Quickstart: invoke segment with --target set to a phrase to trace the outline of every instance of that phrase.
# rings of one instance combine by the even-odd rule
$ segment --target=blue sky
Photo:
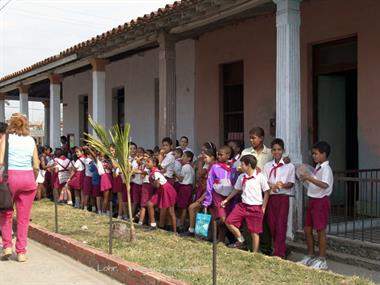
[[[106,0],[101,1],[97,0],[10,0],[0,0],[0,77],[12,73],[55,54],[69,47],[138,17],[156,10],[175,0],[139,0],[135,1],[127,0]],[[43,120],[43,104],[37,103],[29,106],[31,110],[30,120]],[[18,108],[18,101],[5,108],[7,115]]]

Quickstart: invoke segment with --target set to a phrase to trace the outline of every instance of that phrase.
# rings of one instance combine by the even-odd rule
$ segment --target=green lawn
[[[191,284],[197,284],[201,285],[212,284],[212,243],[189,238],[181,238],[171,233],[159,230],[155,231],[149,231],[143,228],[137,228],[137,240],[132,243],[128,242],[126,237],[113,238],[113,254],[146,267]],[[256,284],[260,283],[275,284],[283,283],[296,284],[373,284],[369,281],[358,277],[350,278],[327,272],[321,272],[304,267],[291,262],[248,252],[230,249],[219,243],[217,264],[218,284]],[[86,211],[75,209],[67,205],[58,207],[59,215],[59,233],[66,235],[83,242],[91,246],[108,252],[108,217],[99,216]],[[48,200],[34,202],[32,213],[32,222],[54,231],[54,204]],[[81,230],[82,225],[87,225],[88,230]]]

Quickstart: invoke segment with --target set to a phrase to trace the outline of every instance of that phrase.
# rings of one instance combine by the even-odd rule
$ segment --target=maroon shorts
[[[311,227],[316,230],[325,230],[328,224],[330,208],[330,200],[328,196],[326,196],[322,198],[313,198],[309,197],[308,206],[306,210],[305,224],[303,225],[306,227]]]
[[[226,220],[226,224],[230,224],[235,226],[239,229],[243,221],[245,221],[249,232],[252,233],[258,234],[262,233],[263,229],[263,213],[261,205],[248,205],[241,202],[236,204],[234,208],[227,218]]]
[[[192,185],[186,185],[178,184],[180,185],[177,190],[177,207],[183,209],[187,209],[191,202],[193,187]]]
[[[119,175],[115,177],[113,177],[113,193],[118,193],[123,191],[123,184],[122,177]]]
[[[102,196],[102,192],[100,186],[101,185],[92,185],[92,189],[91,194],[92,197],[100,197]]]
[[[137,204],[139,204],[141,199],[141,195],[142,185],[134,183],[131,183],[131,199],[132,203]]]
[[[211,213],[214,219],[225,218],[226,218],[231,211],[232,210],[231,203],[228,203],[225,208],[221,207],[221,202],[227,198],[227,196],[223,196],[219,194],[214,191],[212,194],[212,202]]]

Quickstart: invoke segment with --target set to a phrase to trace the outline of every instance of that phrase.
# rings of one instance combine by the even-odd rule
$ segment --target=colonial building
[[[59,146],[60,126],[60,103],[63,103],[63,133],[70,135],[75,144],[79,144],[83,133],[88,131],[87,115],[91,114],[96,121],[110,127],[114,124],[132,123],[131,139],[144,147],[153,147],[164,136],[178,137],[188,135],[192,149],[207,141],[213,141],[218,145],[230,138],[242,138],[248,144],[248,130],[254,126],[263,126],[268,144],[274,137],[283,137],[289,155],[296,164],[309,160],[311,144],[318,140],[328,140],[332,146],[331,164],[334,170],[361,169],[373,169],[380,166],[380,125],[377,121],[380,104],[380,56],[380,16],[380,1],[368,0],[184,0],[137,19],[65,50],[57,55],[0,79],[0,119],[4,120],[4,99],[19,99],[21,103],[20,111],[27,114],[27,100],[39,100],[45,102],[50,125],[49,144],[54,147]],[[359,194],[349,198],[335,194],[335,207],[350,207],[359,202]],[[298,213],[297,228],[302,226],[302,213]],[[376,201],[365,201],[372,207]]]

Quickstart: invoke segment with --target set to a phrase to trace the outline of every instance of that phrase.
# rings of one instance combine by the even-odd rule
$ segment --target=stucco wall
[[[359,2],[354,0],[311,0],[301,2],[301,64],[302,152],[305,160],[309,159],[309,148],[312,142],[312,112],[311,45],[356,35],[358,39],[358,118],[359,168],[370,168],[379,167],[380,153],[380,125],[376,124],[377,112],[380,106],[380,83],[378,76],[380,72],[380,58],[378,54],[380,47],[380,38],[378,34],[380,27],[380,19],[377,14],[380,9],[380,1],[364,0]],[[219,65],[239,60],[244,60],[244,115],[245,123],[244,130],[247,143],[249,129],[254,126],[262,126],[269,135],[269,119],[275,117],[276,59],[276,38],[275,15],[268,15],[245,21],[203,35],[196,41],[196,89],[195,126],[197,130],[196,140],[199,144],[209,140],[220,143],[219,98],[220,94],[219,85]],[[267,135],[266,141],[267,145],[273,137]]]
[[[80,73],[67,77],[65,77],[62,84],[63,100],[63,134],[65,135],[73,133],[75,137],[75,144],[79,145],[82,134],[79,133],[79,105],[79,96],[84,95],[88,95],[89,105],[89,109],[90,115],[92,112],[92,75],[91,71],[88,71]]]
[[[156,48],[152,50],[145,51],[128,58],[114,62],[106,66],[106,103],[107,125],[108,127],[112,126],[112,89],[120,87],[124,87],[125,93],[124,101],[125,107],[125,121],[131,124],[131,131],[130,135],[133,141],[140,146],[151,148],[155,140],[154,105],[154,81],[158,76],[158,53]]]

